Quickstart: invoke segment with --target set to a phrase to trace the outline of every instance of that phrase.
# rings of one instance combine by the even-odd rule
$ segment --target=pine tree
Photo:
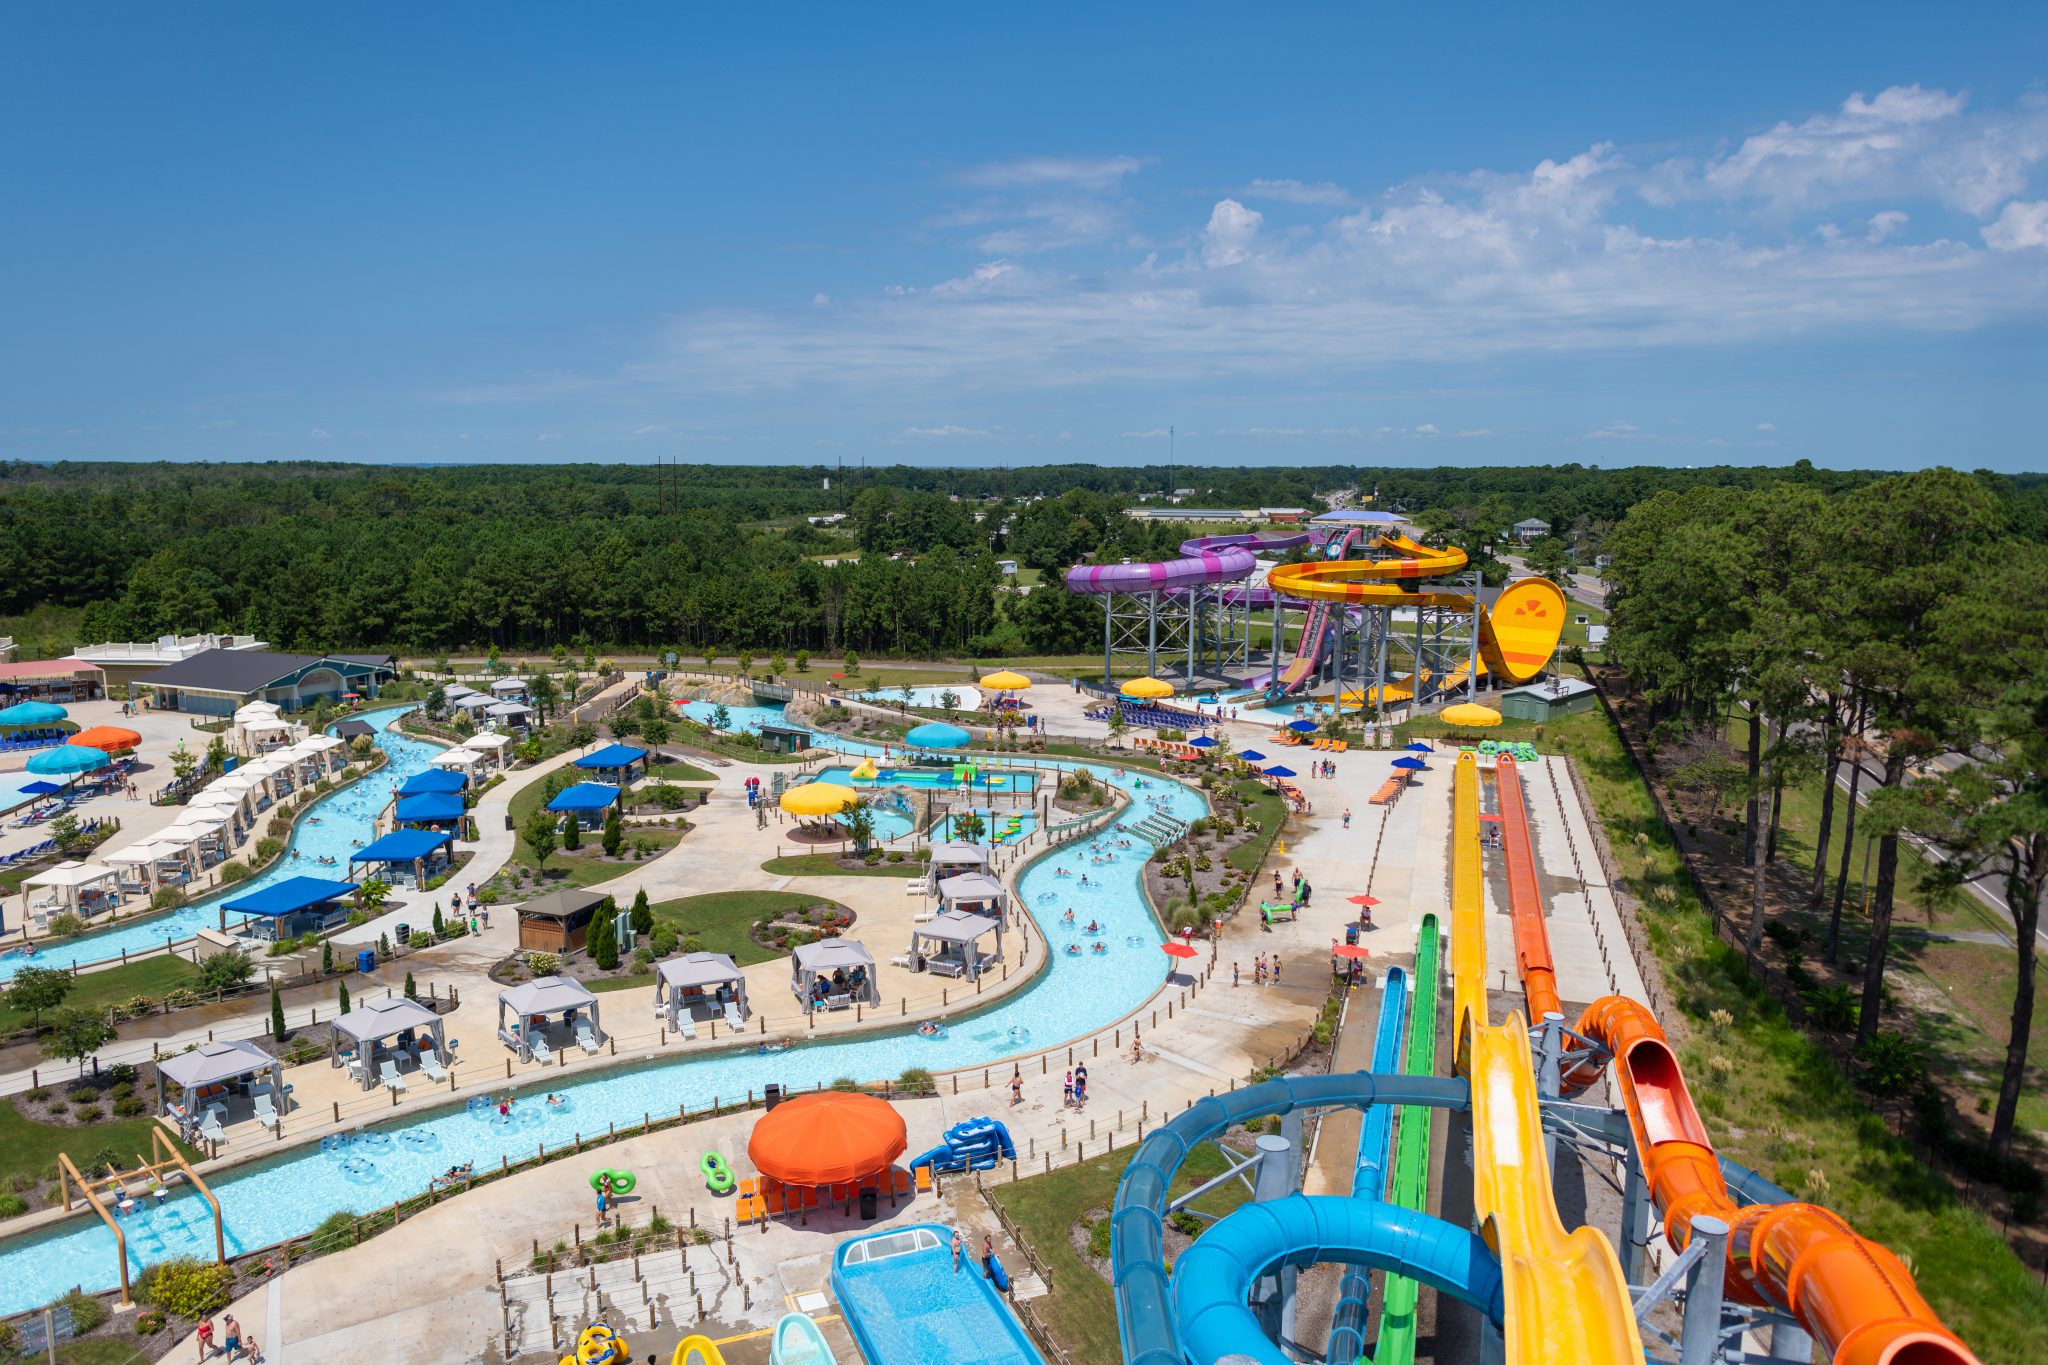
[[[652,935],[655,925],[646,890],[643,886],[637,892],[631,908],[631,922],[636,935]]]
[[[323,941],[322,948],[321,970],[323,974],[332,974],[334,970],[333,945],[331,941]]]
[[[438,939],[444,934],[444,921],[441,909],[438,903],[433,906],[431,925],[434,936]]]
[[[589,950],[594,965],[605,971],[615,970],[619,963],[618,939],[615,913],[608,898],[594,918],[589,929]]]
[[[413,973],[409,970],[404,979],[403,992],[404,998],[417,1000],[417,988]]]
[[[351,1007],[350,996],[345,980],[338,983],[338,1001],[340,1013],[345,1014],[349,1012]]]
[[[601,843],[607,857],[617,858],[623,845],[623,828],[618,806],[614,804],[607,811],[604,823]]]
[[[562,829],[562,846],[564,850],[573,851],[580,847],[580,818],[572,812],[565,818]]]
[[[282,1040],[286,1033],[284,1012],[279,988],[274,978],[271,983],[270,1004],[271,1032],[274,1039]]]

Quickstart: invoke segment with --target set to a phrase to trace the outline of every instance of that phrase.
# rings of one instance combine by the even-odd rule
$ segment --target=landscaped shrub
[[[77,1086],[69,1092],[69,1099],[74,1103],[90,1103],[96,1101],[99,1097],[99,1093],[96,1089],[86,1086]]]
[[[163,1330],[167,1322],[167,1316],[161,1312],[145,1311],[137,1315],[134,1324],[135,1331],[141,1336],[152,1336]]]
[[[11,1218],[19,1216],[27,1212],[28,1207],[26,1201],[16,1194],[0,1194],[0,1218]]]
[[[174,1258],[147,1268],[133,1286],[135,1297],[142,1302],[190,1322],[221,1311],[228,1306],[233,1280],[233,1269],[189,1258]]]
[[[345,1210],[332,1213],[314,1229],[309,1240],[312,1247],[322,1251],[332,1251],[357,1246],[359,1234],[358,1217],[354,1214]]]
[[[74,1117],[81,1123],[95,1123],[103,1117],[103,1112],[98,1104],[87,1104],[77,1107],[74,1111]]]
[[[675,952],[679,939],[677,932],[671,927],[663,925],[656,928],[651,939],[651,948],[656,958],[664,958]]]
[[[172,990],[165,995],[163,1003],[166,1007],[172,1009],[191,1007],[200,1003],[200,996],[192,989],[180,987]]]
[[[66,911],[56,916],[50,921],[50,931],[53,936],[61,937],[83,933],[87,926],[82,917],[75,913]]]
[[[920,1067],[912,1067],[904,1070],[898,1078],[898,1088],[911,1095],[924,1095],[936,1093],[935,1079],[928,1069]]]
[[[284,850],[284,842],[281,838],[267,837],[260,840],[256,846],[255,855],[258,861],[267,862],[273,859]]]
[[[434,939],[433,935],[429,930],[417,929],[412,931],[409,941],[410,946],[414,949],[423,949],[432,946]]]
[[[240,861],[229,861],[221,865],[217,870],[218,879],[221,885],[231,885],[247,879],[251,875],[249,867]]]
[[[138,1096],[131,1095],[114,1101],[113,1111],[116,1116],[126,1118],[139,1117],[147,1111],[148,1103]]]
[[[79,1337],[85,1335],[107,1322],[108,1311],[104,1303],[96,1297],[75,1291],[58,1300],[55,1306],[61,1306],[69,1308],[75,1332]]]
[[[554,973],[559,965],[559,959],[555,954],[544,952],[530,952],[527,958],[529,969],[537,976],[546,976]]]

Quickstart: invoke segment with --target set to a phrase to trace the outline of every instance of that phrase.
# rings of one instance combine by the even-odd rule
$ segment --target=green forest
[[[1869,484],[1879,476],[1812,469],[1522,467],[1482,468],[1051,466],[1017,469],[874,468],[849,474],[830,466],[437,466],[11,463],[0,466],[0,619],[14,621],[26,654],[60,652],[80,642],[213,630],[256,633],[283,650],[388,647],[409,652],[503,647],[855,649],[867,655],[1000,657],[1085,651],[1100,634],[1098,611],[1063,592],[1009,591],[994,562],[1001,556],[1048,577],[1089,556],[1147,558],[1172,554],[1186,530],[1123,515],[1144,496],[1192,487],[1191,507],[1321,506],[1330,491],[1353,488],[1411,516],[1435,538],[1483,548],[1515,520],[1537,515],[1589,551],[1640,501],[1659,491],[1769,488],[1784,482],[1832,495]],[[2022,534],[2048,539],[2048,488],[2041,480],[1967,476]],[[19,624],[39,612],[55,624],[36,631]],[[805,519],[832,513],[846,520],[824,528]]]

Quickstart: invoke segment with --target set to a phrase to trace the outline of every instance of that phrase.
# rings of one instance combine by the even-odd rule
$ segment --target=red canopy
[[[1375,906],[1381,903],[1380,899],[1363,893],[1346,898],[1350,903],[1362,906]]]
[[[1177,958],[1193,958],[1198,956],[1198,950],[1185,943],[1169,942],[1162,945],[1163,951]]]
[[[1348,944],[1333,946],[1332,951],[1333,956],[1351,959],[1363,960],[1369,958],[1370,954],[1369,949],[1358,945]]]
[[[763,1174],[792,1186],[815,1186],[855,1181],[887,1169],[907,1148],[904,1118],[886,1101],[866,1094],[829,1091],[798,1097],[780,1104],[757,1123],[748,1145],[748,1156]]]

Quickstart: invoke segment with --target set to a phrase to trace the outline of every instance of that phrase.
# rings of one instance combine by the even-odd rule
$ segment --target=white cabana
[[[330,1065],[340,1066],[346,1063],[365,1091],[398,1080],[397,1088],[404,1088],[403,1071],[424,1070],[435,1080],[443,1079],[453,1059],[444,1034],[444,1019],[418,1001],[401,996],[366,1002],[333,1019],[329,1043]],[[352,1050],[339,1044],[353,1042]],[[394,1046],[385,1046],[387,1040],[396,1040]]]
[[[428,761],[431,766],[466,770],[478,764],[486,761],[486,755],[482,751],[459,746],[441,751]]]
[[[945,877],[936,884],[942,912],[993,916],[1006,927],[1009,919],[1009,896],[1001,882],[986,873],[972,872]]]
[[[467,692],[461,696],[448,695],[449,705],[465,711],[480,712],[494,703],[486,693]]]
[[[463,747],[481,750],[497,751],[512,743],[511,737],[500,733],[492,732],[485,732],[472,736],[463,742]]]
[[[486,715],[496,717],[517,717],[531,714],[532,708],[521,701],[493,701],[485,710]]]
[[[833,1009],[849,1007],[859,1000],[873,1006],[879,1002],[874,959],[868,949],[856,939],[828,938],[799,946],[792,955],[792,990],[808,1013],[818,1008]]]
[[[233,716],[235,724],[242,725],[274,719],[281,714],[281,709],[278,705],[268,702],[259,701],[246,704],[238,709]]]
[[[160,833],[151,838],[101,856],[107,864],[125,872],[121,885],[124,893],[135,894],[169,883],[175,884],[189,877],[186,846],[173,838],[166,838]]]
[[[45,928],[51,915],[68,912],[89,916],[110,910],[119,905],[119,869],[102,864],[73,860],[60,863],[22,882],[25,905],[29,915]]]
[[[225,857],[226,843],[223,833],[227,822],[204,811],[189,811],[155,836],[158,842],[175,843],[185,849],[197,868],[204,868]]]
[[[665,1014],[669,1029],[682,1032],[684,1015],[694,1019],[723,1019],[737,1029],[749,1018],[745,975],[730,955],[698,951],[658,963],[654,1002],[657,1009]]]
[[[185,1139],[204,1136],[217,1141],[224,1126],[236,1120],[229,1103],[246,1095],[251,1113],[242,1117],[261,1115],[257,1096],[267,1097],[277,1114],[287,1102],[282,1062],[252,1043],[238,1040],[205,1043],[185,1053],[165,1058],[156,1065],[156,1100],[159,1112],[176,1120]],[[167,1103],[164,1090],[169,1087],[173,1096]],[[265,1078],[261,1085],[250,1085],[258,1077]]]
[[[245,768],[239,768],[209,783],[201,794],[233,793],[238,794],[245,793],[260,783],[260,777],[253,775]]]
[[[910,947],[914,964],[927,971],[975,980],[990,967],[1001,961],[1001,925],[996,919],[983,915],[947,913],[913,928]],[[980,952],[978,940],[992,932],[996,935],[996,950],[991,955]]]
[[[524,680],[516,678],[507,678],[494,681],[490,686],[490,693],[497,699],[514,698],[524,698],[527,686]]]
[[[573,1041],[587,1051],[594,1051],[606,1040],[599,1023],[598,997],[574,980],[549,975],[505,989],[499,995],[498,1036],[523,1060],[549,1060],[556,1045]],[[557,1033],[552,1044],[548,1035]],[[508,1010],[513,1018],[507,1025]]]
[[[443,689],[444,698],[451,702],[463,697],[479,695],[477,690],[458,682],[447,684]]]

